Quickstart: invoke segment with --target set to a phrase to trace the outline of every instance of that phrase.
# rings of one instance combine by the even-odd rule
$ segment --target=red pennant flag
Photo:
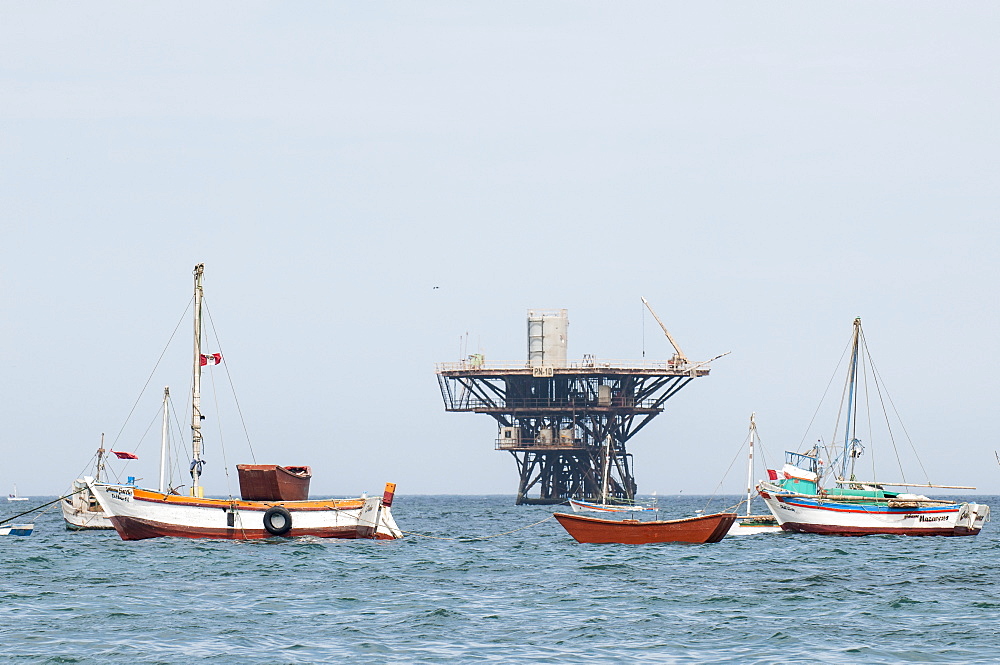
[[[137,455],[128,452],[114,451],[110,451],[120,459],[138,459]]]
[[[767,471],[769,479],[773,481],[778,480],[778,475],[776,471],[771,469],[767,469]]]
[[[214,354],[202,354],[200,357],[200,366],[212,365],[216,365],[221,364],[222,360],[222,353],[216,353]]]

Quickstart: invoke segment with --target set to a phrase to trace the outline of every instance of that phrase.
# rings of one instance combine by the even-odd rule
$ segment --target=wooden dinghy
[[[311,470],[309,466],[286,467],[275,465],[241,465],[237,466],[242,499],[250,501],[304,501],[308,499],[311,476]]]
[[[724,538],[737,517],[737,513],[720,513],[673,520],[663,520],[643,521],[633,519],[615,520],[563,513],[555,513],[555,517],[571,536],[580,543],[599,543],[644,544],[670,542],[705,543],[715,543]]]

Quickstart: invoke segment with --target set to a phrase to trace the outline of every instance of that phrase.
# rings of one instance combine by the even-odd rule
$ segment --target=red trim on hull
[[[971,529],[967,527],[941,528],[894,528],[872,527],[852,527],[786,522],[781,525],[783,530],[795,532],[845,536],[882,535],[931,536],[976,536],[981,529]]]
[[[124,540],[138,540],[159,537],[176,537],[244,540],[261,539],[275,537],[263,529],[250,529],[230,528],[220,529],[196,528],[162,523],[131,517],[113,516],[109,518],[120,536]],[[332,527],[319,529],[303,529],[294,527],[283,537],[310,536],[325,538],[359,539],[357,526]],[[382,540],[392,539],[391,537],[377,532],[374,538]]]

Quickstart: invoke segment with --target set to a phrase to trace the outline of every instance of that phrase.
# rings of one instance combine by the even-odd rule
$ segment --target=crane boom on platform
[[[677,342],[668,330],[645,297],[640,296],[643,303],[650,312],[665,334],[675,351],[675,360],[681,363],[687,364],[688,360],[682,351]]]

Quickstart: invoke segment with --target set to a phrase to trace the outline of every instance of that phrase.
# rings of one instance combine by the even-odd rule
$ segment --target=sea
[[[0,662],[39,663],[990,663],[1000,660],[1000,586],[997,582],[1000,523],[988,524],[978,537],[828,536],[779,533],[727,538],[717,544],[585,545],[576,543],[551,516],[559,506],[515,506],[513,496],[397,496],[392,511],[406,538],[396,541],[346,541],[300,538],[248,542],[174,539],[123,542],[114,531],[66,532],[57,506],[34,518],[35,532],[29,537],[0,537]],[[675,518],[721,509],[738,498],[659,497],[662,518]],[[5,517],[48,500],[34,496],[30,502],[0,506]],[[999,497],[968,497],[998,507]]]

